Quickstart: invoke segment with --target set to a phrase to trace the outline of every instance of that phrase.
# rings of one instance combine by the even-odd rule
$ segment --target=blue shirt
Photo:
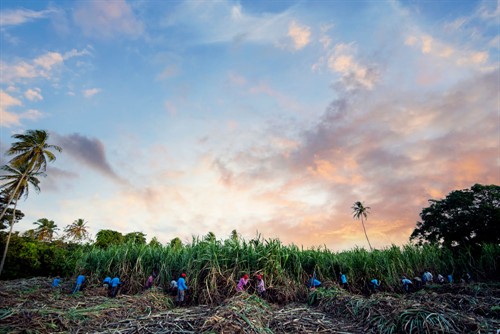
[[[377,279],[373,279],[372,281],[371,279],[371,283],[372,283],[377,286],[379,286],[380,285]]]
[[[60,282],[60,278],[54,278],[52,285],[54,287],[58,287]]]
[[[312,278],[310,280],[310,287],[316,287],[322,284],[321,283],[319,280]]]
[[[348,283],[347,282],[347,280],[345,274],[342,274],[341,276],[341,280],[342,284]]]
[[[109,284],[111,282],[111,278],[110,277],[106,277],[103,282],[105,284]]]
[[[120,283],[121,285],[121,283],[118,277],[114,277],[111,281],[110,283],[112,287],[117,287]]]
[[[406,278],[402,279],[403,286],[404,285],[412,284],[412,281]]]
[[[85,276],[84,275],[80,275],[77,277],[76,284],[79,285],[83,284],[85,280]]]
[[[179,290],[188,290],[188,288],[185,282],[185,279],[182,277],[180,277],[177,282],[178,291]]]

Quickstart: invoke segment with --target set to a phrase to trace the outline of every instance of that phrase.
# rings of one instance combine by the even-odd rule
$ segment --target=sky
[[[219,238],[227,238],[234,229],[247,240],[259,235],[306,247],[327,247],[335,251],[368,246],[360,220],[353,219],[351,206],[358,200],[371,209],[364,226],[374,248],[406,244],[428,200],[444,198],[452,190],[469,188],[475,184],[500,184],[500,0],[494,1],[313,1],[123,1],[53,1],[1,0],[0,9],[0,162],[3,166],[10,158],[4,154],[13,141],[12,135],[31,129],[48,130],[51,144],[63,147],[41,181],[41,193],[33,192],[17,206],[26,216],[14,227],[21,232],[35,227],[32,223],[43,217],[54,221],[60,229],[83,217],[93,236],[103,228],[127,233],[140,231],[165,243],[178,236],[183,241],[212,232]]]

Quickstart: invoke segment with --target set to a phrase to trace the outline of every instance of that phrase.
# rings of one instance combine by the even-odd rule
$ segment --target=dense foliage
[[[9,279],[38,276],[53,276],[57,275],[66,276],[70,276],[74,273],[77,251],[82,251],[85,246],[62,242],[60,239],[52,242],[44,242],[37,239],[35,235],[30,235],[28,232],[21,236],[17,233],[11,235],[10,242],[2,279]],[[6,232],[0,232],[0,249],[3,253],[7,236]]]
[[[418,240],[420,244],[426,242],[436,244],[442,244],[448,247],[462,246],[477,247],[484,243],[500,244],[500,202],[500,186],[494,185],[483,185],[477,184],[468,189],[453,191],[441,200],[429,200],[430,206],[423,209],[420,215],[421,219],[418,223],[410,238]]]
[[[173,241],[164,246],[158,243],[111,245],[105,248],[94,244],[71,244],[60,241],[44,242],[25,236],[13,234],[4,279],[25,277],[62,275],[67,277],[83,272],[88,275],[90,284],[98,284],[106,275],[119,276],[124,282],[124,292],[134,293],[142,290],[146,279],[154,269],[160,273],[156,283],[167,287],[169,281],[184,272],[188,274],[188,282],[191,288],[193,301],[203,303],[217,303],[235,292],[236,283],[242,274],[249,273],[252,279],[257,272],[264,275],[270,296],[273,300],[285,302],[302,298],[307,294],[306,282],[310,274],[314,274],[327,286],[337,284],[340,272],[347,275],[352,291],[362,292],[368,280],[375,278],[382,280],[382,290],[397,291],[400,287],[399,280],[402,273],[411,277],[421,274],[426,269],[434,273],[451,274],[458,278],[467,271],[476,279],[490,279],[500,276],[500,245],[484,245],[477,250],[468,249],[454,250],[437,246],[427,245],[422,246],[412,245],[401,247],[394,246],[370,252],[363,249],[357,249],[335,253],[325,248],[303,249],[293,245],[283,245],[279,240],[258,238],[248,241],[237,238],[218,240],[195,239],[190,243],[183,245]],[[1,233],[0,250],[4,247],[5,233]]]

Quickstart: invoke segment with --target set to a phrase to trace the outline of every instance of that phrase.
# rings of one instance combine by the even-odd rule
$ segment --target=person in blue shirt
[[[79,275],[76,280],[76,283],[72,293],[73,294],[82,290],[85,282],[85,276],[83,275]]]
[[[450,274],[446,277],[448,278],[448,283],[452,284],[453,282],[453,276],[454,275]]]
[[[55,277],[52,283],[52,287],[59,287],[60,281],[61,280],[59,276]]]
[[[109,277],[106,277],[103,281],[103,287],[108,288],[111,282],[111,277],[107,276]]]
[[[177,284],[177,294],[176,301],[178,306],[182,306],[184,302],[185,298],[185,291],[189,289],[188,288],[185,281],[186,275],[185,273],[182,273],[180,278],[178,279]]]
[[[308,284],[310,289],[313,289],[321,287],[321,282],[311,275],[310,276],[309,284]]]
[[[120,287],[122,283],[118,277],[114,277],[110,282],[110,286],[108,292],[109,290],[108,296],[112,298],[116,297],[117,294]]]
[[[380,286],[380,282],[376,279],[372,279],[369,283],[369,287],[371,291],[371,292],[375,293],[376,292],[378,287]]]
[[[341,272],[340,274],[340,278],[341,282],[343,288],[346,289],[348,288],[348,285],[346,275]]]
[[[412,281],[407,278],[404,276],[403,276],[401,281],[403,285],[403,290],[408,293],[412,289],[413,285]]]

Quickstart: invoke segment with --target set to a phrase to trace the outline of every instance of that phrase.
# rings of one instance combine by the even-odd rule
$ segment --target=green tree
[[[232,231],[230,237],[231,240],[236,241],[240,238],[239,237],[238,233],[236,229],[235,229],[233,230]]]
[[[170,242],[170,247],[171,247],[175,249],[182,247],[182,242],[179,237],[177,237],[173,238]]]
[[[123,236],[120,232],[106,229],[107,230],[100,230],[96,235],[96,240],[95,245],[103,248],[107,248],[110,245],[115,245],[122,244],[123,242],[124,237]]]
[[[54,234],[57,234],[56,230],[60,230],[59,229],[55,223],[55,222],[46,218],[42,218],[38,220],[39,221],[32,223],[38,226],[35,230],[35,234],[38,240],[47,242],[51,242],[53,240]]]
[[[124,243],[129,243],[133,244],[142,245],[146,244],[146,234],[145,234],[141,232],[133,232],[126,234],[124,237]]]
[[[40,172],[33,172],[27,173],[26,171],[27,165],[21,165],[17,168],[5,164],[2,168],[7,174],[0,175],[0,180],[4,181],[1,187],[1,192],[4,194],[9,194],[10,202],[3,211],[4,214],[0,220],[4,218],[8,205],[13,202],[14,204],[13,212],[8,235],[4,251],[0,265],[0,275],[2,273],[13,229],[14,224],[19,220],[16,217],[16,210],[19,199],[24,195],[26,199],[28,197],[30,185],[38,192],[40,192],[38,176],[44,174]]]
[[[463,246],[477,247],[484,243],[500,244],[500,238],[500,198],[500,186],[475,184],[471,189],[457,190],[451,192],[443,199],[439,200],[429,199],[430,206],[424,208],[420,214],[421,220],[417,222],[416,227],[409,240],[417,240],[419,244],[427,243],[436,244],[441,244],[448,247]]]
[[[9,197],[7,204],[0,215],[0,222],[11,204],[15,199],[15,196],[19,194],[19,189],[28,177],[28,175],[46,171],[47,160],[50,162],[55,160],[56,158],[54,154],[51,150],[61,152],[62,150],[59,146],[48,144],[49,134],[43,130],[28,130],[23,134],[16,134],[11,137],[19,141],[13,143],[7,153],[7,155],[14,156],[9,162],[12,168],[22,170],[23,173],[15,187],[8,193]]]
[[[69,225],[64,229],[65,234],[65,238],[74,240],[75,241],[80,242],[89,239],[89,234],[87,230],[87,225],[86,227],[87,222],[83,219],[79,218]]]
[[[150,247],[154,247],[155,248],[160,247],[163,245],[158,241],[157,237],[154,237],[150,240],[149,245]]]
[[[8,208],[5,214],[1,220],[0,221],[0,230],[6,229],[10,225],[12,220],[13,220],[14,211],[12,208]],[[7,204],[8,199],[9,195],[2,193],[0,193],[0,210],[4,211],[3,210]],[[15,215],[16,221],[20,221],[24,216],[24,213],[20,210],[16,209],[15,211]]]
[[[361,220],[363,229],[368,243],[371,251],[372,250],[373,250],[369,240],[367,234],[364,222],[367,218],[369,212],[371,208],[366,206],[364,206],[364,204],[359,201],[358,201],[353,204],[352,208],[353,212],[353,218],[360,220]]]

